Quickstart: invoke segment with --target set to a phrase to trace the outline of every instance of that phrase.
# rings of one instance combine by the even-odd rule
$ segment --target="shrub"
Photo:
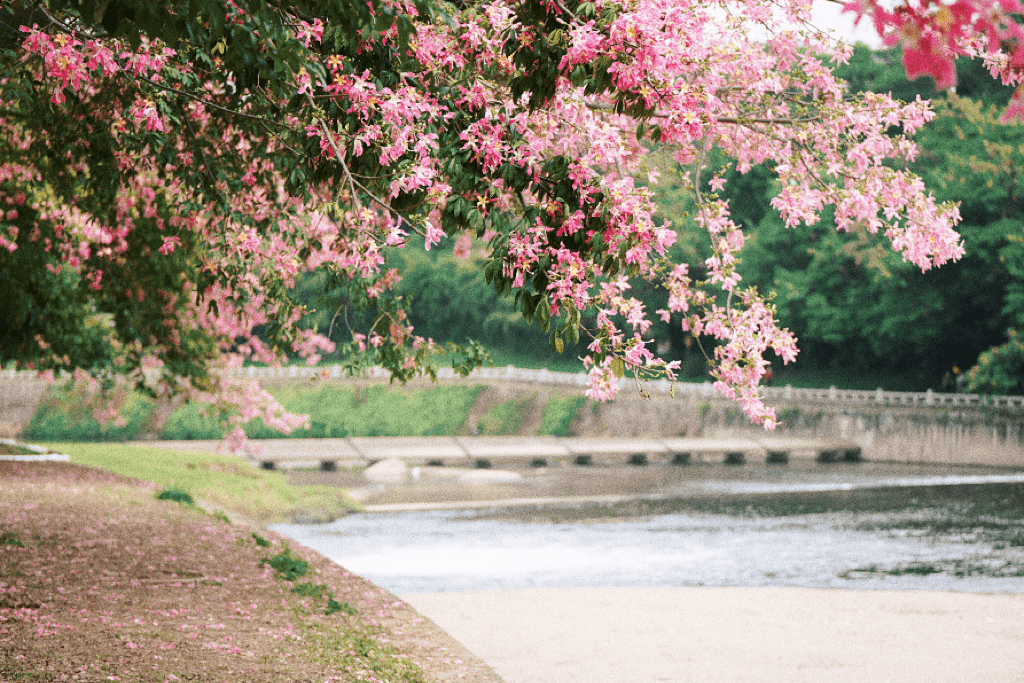
[[[167,440],[183,440],[218,439],[223,436],[223,430],[217,419],[210,415],[203,415],[197,405],[189,403],[173,412],[164,424],[161,433],[161,438]]]
[[[303,576],[308,572],[310,567],[309,563],[292,554],[290,548],[285,548],[280,554],[264,559],[261,564],[267,564],[277,572],[279,577],[288,581],[293,581]]]
[[[25,431],[25,438],[42,441],[123,441],[136,439],[149,420],[153,411],[153,401],[143,394],[122,388],[114,396],[114,400],[122,402],[118,415],[111,421],[100,424],[92,414],[98,400],[83,386],[68,382],[63,385],[52,387],[44,398]]]
[[[1024,393],[1024,346],[1017,330],[1011,329],[1007,331],[1008,341],[979,355],[977,363],[968,373],[968,389],[973,392],[1000,395],[1012,394],[1017,395]]]
[[[166,489],[160,492],[157,496],[157,500],[168,500],[188,505],[194,505],[194,501],[189,493],[179,488],[175,487],[176,488]]]

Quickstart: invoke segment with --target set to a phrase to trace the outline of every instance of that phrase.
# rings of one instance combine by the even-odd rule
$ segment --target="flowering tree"
[[[771,428],[775,418],[756,393],[771,351],[788,363],[796,354],[795,337],[775,324],[772,305],[735,271],[745,237],[720,196],[726,171],[767,163],[783,189],[772,202],[789,225],[816,221],[825,206],[834,206],[839,231],[879,233],[907,260],[925,270],[962,255],[955,206],[939,204],[901,163],[916,154],[909,136],[932,116],[926,102],[900,103],[873,93],[852,97],[830,68],[851,50],[808,24],[810,0],[544,0],[445,2],[438,0],[181,0],[172,4],[135,0],[4,1],[0,67],[0,276],[8,306],[0,361],[13,359],[44,370],[84,368],[99,377],[126,373],[142,386],[215,393],[249,417],[262,405],[270,425],[287,428],[287,417],[256,386],[230,386],[209,370],[248,359],[272,363],[294,353],[314,363],[331,342],[296,325],[303,313],[288,296],[298,274],[321,268],[347,293],[349,309],[367,312],[344,349],[352,370],[379,363],[400,380],[434,371],[439,348],[410,327],[385,254],[415,242],[429,249],[444,236],[472,236],[487,243],[486,279],[550,332],[553,346],[587,335],[591,398],[610,399],[623,372],[673,378],[675,366],[656,358],[645,335],[653,315],[713,339],[716,389],[741,401],[751,418]],[[695,210],[685,226],[657,222],[649,184],[656,182],[649,156],[668,155],[693,194]],[[670,260],[668,250],[681,229],[706,234],[712,254],[698,270]],[[666,309],[648,312],[629,292],[637,278],[655,282],[669,293]],[[459,349],[462,371],[480,361],[478,348]],[[870,1],[858,9],[883,17]],[[597,321],[584,329],[582,311]]]
[[[900,45],[903,49],[903,62],[909,79],[925,75],[933,77],[940,91],[956,84],[955,59],[962,56],[983,58],[992,75],[1009,85],[1019,85],[1024,79],[1024,29],[1019,20],[1024,11],[1024,4],[1015,0],[905,0],[895,3],[882,3],[877,0],[857,0],[843,4],[845,9],[855,14],[858,22],[865,17],[869,18],[888,46]],[[1004,120],[1024,117],[1024,90],[1018,89],[1004,113]]]

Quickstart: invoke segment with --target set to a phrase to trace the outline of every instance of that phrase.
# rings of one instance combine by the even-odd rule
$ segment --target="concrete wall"
[[[853,441],[861,447],[867,460],[903,462],[1024,467],[1024,397],[1001,397],[993,401],[980,396],[936,394],[793,389],[773,386],[764,391],[766,403],[776,408],[781,423],[772,436]],[[625,380],[618,398],[609,404],[587,404],[577,416],[570,431],[574,436],[644,437],[690,436],[716,438],[767,436],[764,430],[751,424],[737,404],[718,397],[709,384],[652,384],[641,387]],[[466,382],[500,385],[504,393],[529,392],[543,402],[552,394],[581,394],[586,379],[577,375],[499,368],[473,374]],[[30,420],[47,384],[24,373],[4,372],[0,374],[0,436],[15,436]],[[265,382],[303,381],[301,372],[286,378],[283,372],[272,377],[257,377]],[[641,398],[639,388],[647,391],[649,398]]]
[[[807,418],[796,415],[782,433],[795,436],[835,437],[850,439],[862,447],[865,458],[876,461],[1024,467],[1024,416],[992,410],[976,409],[951,410],[940,408],[852,408],[846,407],[794,408],[789,409],[808,413]]]
[[[20,373],[15,377],[0,377],[0,438],[16,437],[30,421],[35,412],[37,407],[45,392],[48,383],[30,376],[26,373]]]
[[[937,406],[853,406],[837,402],[784,401],[768,400],[782,420],[772,437],[851,441],[862,447],[864,459],[878,461],[1024,467],[1024,414],[1015,410]],[[711,398],[651,396],[650,401],[631,396],[623,396],[611,403],[584,410],[572,425],[572,434],[581,436],[660,437],[687,436],[714,438],[760,438],[768,436],[764,429],[752,425],[738,406],[728,401]]]
[[[786,437],[851,440],[860,446],[866,459],[875,461],[1024,467],[1024,415],[990,409],[951,409],[940,407],[854,407],[837,404],[797,404],[775,405],[782,420],[774,435]],[[704,436],[754,436],[750,427],[733,407],[716,403],[716,408],[706,416],[703,428]]]

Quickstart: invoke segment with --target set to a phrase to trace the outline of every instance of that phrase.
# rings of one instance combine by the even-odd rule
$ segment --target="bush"
[[[47,393],[25,431],[25,437],[33,440],[46,441],[124,441],[136,439],[150,419],[153,411],[153,401],[140,393],[122,389],[115,393],[114,400],[121,400],[122,404],[117,416],[109,422],[101,425],[92,414],[98,400],[88,392],[85,387],[70,382],[51,388]]]
[[[586,402],[586,398],[582,396],[570,396],[562,397],[552,396],[544,408],[541,425],[538,431],[538,435],[559,436],[569,436],[569,428],[576,415]]]
[[[161,438],[167,440],[186,440],[219,439],[223,436],[224,430],[213,416],[201,414],[200,409],[197,405],[189,403],[173,412],[166,421],[161,432]]]
[[[309,571],[310,567],[309,563],[292,554],[290,548],[286,548],[280,554],[264,559],[261,564],[268,564],[277,572],[279,577],[285,580],[292,581],[303,576]]]
[[[991,349],[979,355],[978,364],[971,369],[968,376],[968,387],[971,392],[1001,395],[1019,395],[1024,393],[1024,346],[1016,330],[1010,329],[1008,333],[1008,341],[1002,345]]]
[[[188,505],[194,505],[194,501],[190,494],[180,488],[174,487],[176,488],[166,489],[160,492],[157,496],[157,500],[168,500]]]

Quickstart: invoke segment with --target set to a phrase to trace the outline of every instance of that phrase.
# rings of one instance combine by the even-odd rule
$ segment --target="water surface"
[[[951,590],[982,592],[1024,592],[1024,472],[983,468],[943,468],[861,463],[823,466],[810,463],[795,466],[555,468],[542,472],[524,470],[524,481],[477,486],[432,480],[376,489],[374,500],[388,502],[498,500],[482,509],[354,514],[324,525],[282,525],[274,528],[393,592],[410,593],[539,587],[778,586]],[[613,495],[609,502],[506,506],[500,500]]]

